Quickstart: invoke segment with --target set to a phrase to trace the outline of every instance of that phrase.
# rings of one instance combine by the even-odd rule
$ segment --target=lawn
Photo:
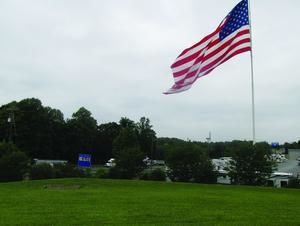
[[[173,183],[137,181],[88,179],[62,179],[56,180],[26,181],[0,184],[0,225],[161,225],[165,226],[171,225],[300,225],[300,190],[233,186]]]

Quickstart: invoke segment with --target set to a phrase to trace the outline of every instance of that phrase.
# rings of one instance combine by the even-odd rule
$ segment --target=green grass
[[[300,190],[250,187],[173,183],[90,179],[64,179],[62,180],[52,180],[30,181],[0,184],[0,225],[161,225],[165,226],[172,225],[300,225]]]

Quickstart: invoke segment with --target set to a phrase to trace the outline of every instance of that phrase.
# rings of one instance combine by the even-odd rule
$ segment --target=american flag
[[[179,55],[171,66],[175,83],[165,94],[170,94],[182,92],[188,90],[197,79],[208,74],[217,67],[231,58],[236,55],[247,51],[251,51],[251,41],[248,8],[248,0],[241,0],[223,20],[214,32],[206,36],[202,40],[191,47],[186,49]]]

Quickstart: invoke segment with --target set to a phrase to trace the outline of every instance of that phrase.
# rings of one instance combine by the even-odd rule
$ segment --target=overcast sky
[[[212,32],[232,8],[237,4],[239,0],[151,0],[25,0],[0,0],[0,105],[16,100],[33,97],[41,99],[43,105],[60,109],[68,119],[81,105],[90,110],[99,124],[118,120],[125,116],[136,121],[143,116],[149,117],[158,137],[173,137],[204,141],[211,130],[213,141],[230,141],[234,139],[252,140],[250,52],[241,54],[222,65],[205,77],[198,80],[190,90],[180,94],[166,95],[161,94],[173,85],[173,80],[170,66],[181,51],[197,42],[206,35]],[[251,0],[251,6],[253,33],[253,42],[257,141],[286,142],[300,140],[300,71],[299,67],[300,37],[300,0],[281,1],[277,0]]]

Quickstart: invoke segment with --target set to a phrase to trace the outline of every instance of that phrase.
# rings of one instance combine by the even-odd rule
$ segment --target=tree
[[[120,133],[120,127],[117,123],[113,122],[109,122],[111,123],[102,124],[98,126],[97,131],[97,138],[96,143],[97,147],[94,156],[98,161],[103,163],[104,162],[113,157],[113,143]]]
[[[92,116],[91,112],[82,107],[73,114],[71,119],[67,120],[67,141],[69,145],[67,155],[66,157],[69,161],[74,162],[77,160],[78,154],[83,152],[91,154],[95,151],[96,147],[97,126],[97,122]]]
[[[0,143],[0,182],[13,181],[22,180],[24,175],[26,172],[28,168],[29,160],[24,152],[19,151],[17,147],[11,143]]]
[[[269,146],[265,143],[258,143],[253,146],[251,142],[245,143],[241,143],[234,152],[233,159],[229,168],[229,175],[231,179],[233,184],[252,185],[264,185],[271,174],[273,170],[273,164],[270,157],[271,152]]]
[[[217,177],[211,162],[206,153],[202,150],[196,145],[191,142],[186,142],[185,144],[179,145],[172,150],[168,152],[166,161],[169,168],[168,176],[174,181],[189,182],[195,182],[212,183],[216,182]]]
[[[123,149],[130,148],[139,147],[139,144],[137,130],[134,122],[131,120],[127,118],[121,118],[120,123],[119,121],[120,126],[120,130],[119,134],[115,139],[113,142],[113,156],[117,159]]]
[[[150,121],[148,118],[142,117],[138,123],[136,125],[138,134],[138,138],[141,150],[142,151],[143,151],[148,157],[149,155],[152,160],[154,156],[153,156],[155,148],[156,142],[156,134],[154,130],[152,129],[152,125],[150,125]]]
[[[127,178],[132,178],[136,176],[144,167],[143,159],[145,158],[145,153],[141,149],[139,140],[137,127],[135,123],[131,120],[127,118],[121,118],[119,123],[120,127],[120,131],[118,135],[113,142],[113,154],[116,159],[116,167],[111,170],[111,174],[115,175],[112,177]]]
[[[59,158],[64,148],[65,141],[64,138],[65,132],[64,130],[65,124],[63,115],[61,111],[48,107],[44,107],[39,99],[33,98],[30,98],[19,101],[21,102],[12,102],[6,105],[3,105],[0,109],[0,138],[7,141],[8,140],[12,141],[23,151],[29,156],[33,158]],[[15,127],[13,127],[11,116],[14,116]],[[10,119],[8,122],[8,116]]]
[[[160,159],[165,160],[168,153],[179,146],[183,145],[187,142],[186,141],[176,138],[167,138],[163,137],[165,138],[159,138],[157,139],[157,143],[155,153],[159,160]]]
[[[144,169],[145,165],[143,161],[145,157],[144,153],[137,147],[131,147],[129,148],[124,148],[120,153],[117,159],[116,160],[116,167],[119,171],[119,177],[122,178],[130,179],[135,177]]]
[[[222,142],[216,142],[218,143],[213,143],[210,145],[208,146],[210,147],[209,150],[209,154],[210,158],[217,158],[224,157],[225,155],[225,144]]]

